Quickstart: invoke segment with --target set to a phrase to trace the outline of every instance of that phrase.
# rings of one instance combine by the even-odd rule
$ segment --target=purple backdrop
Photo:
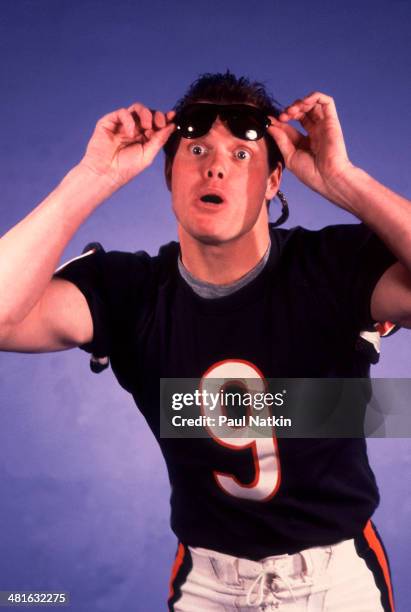
[[[2,194],[0,228],[2,234],[32,209],[79,159],[99,116],[137,100],[166,111],[200,72],[230,69],[264,81],[284,105],[316,89],[335,96],[352,160],[395,190],[409,194],[409,174],[410,24],[411,6],[407,1],[345,3],[261,1],[253,4],[229,0],[189,2],[74,0],[4,0],[0,18],[0,57],[2,78],[0,164]],[[2,491],[0,515],[0,590],[70,590],[75,612],[163,610],[175,540],[168,527],[168,483],[162,458],[131,398],[118,387],[110,371],[97,377],[89,372],[87,355],[77,350],[47,355],[1,354],[0,473]],[[175,238],[175,227],[159,158],[145,173],[102,206],[82,227],[65,252],[63,260],[79,254],[86,243],[97,239],[108,249],[157,251],[160,244]],[[408,549],[411,496],[409,481],[411,441],[399,439],[370,441],[370,456],[382,492],[382,503],[375,517],[391,558],[399,612],[408,610],[411,596]],[[354,219],[302,186],[287,173],[282,184],[291,206],[290,226],[298,224],[313,228]],[[411,335],[404,330],[384,341],[382,363],[373,369],[374,376],[408,377],[410,372]]]

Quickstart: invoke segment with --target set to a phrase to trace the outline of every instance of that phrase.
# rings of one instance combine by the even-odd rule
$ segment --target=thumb
[[[162,148],[176,128],[175,123],[169,123],[168,125],[152,133],[149,140],[144,145],[145,157],[150,164],[161,148]]]
[[[289,135],[287,133],[283,128],[273,125],[269,127],[268,131],[277,145],[284,158],[286,162],[295,151],[295,146]]]

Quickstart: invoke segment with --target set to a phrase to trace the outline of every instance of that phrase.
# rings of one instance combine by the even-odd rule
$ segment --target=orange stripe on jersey
[[[396,326],[397,325],[393,323],[388,321],[386,322],[379,322],[374,325],[374,327],[379,333],[381,337],[386,335],[390,333]]]
[[[364,530],[364,535],[370,547],[374,552],[379,563],[381,567],[388,590],[391,611],[395,612],[392,587],[387,559],[382,546],[373,528],[371,521],[368,521]]]
[[[176,556],[172,569],[169,586],[169,599],[174,596],[174,581],[176,577],[183,562],[185,554],[185,550],[184,545],[180,543],[178,547],[177,555]]]

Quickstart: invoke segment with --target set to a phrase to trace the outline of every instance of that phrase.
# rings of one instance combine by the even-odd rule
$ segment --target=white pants
[[[258,562],[243,559],[201,548],[187,547],[191,556],[192,566],[180,588],[180,595],[171,608],[175,612],[205,612],[240,611],[329,612],[384,612],[379,591],[373,575],[363,558],[358,555],[353,540],[347,540],[338,544],[308,549],[292,555],[283,555],[268,557]]]

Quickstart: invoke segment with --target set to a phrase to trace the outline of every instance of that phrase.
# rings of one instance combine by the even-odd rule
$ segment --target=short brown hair
[[[248,103],[254,105],[267,114],[278,118],[281,111],[279,107],[280,105],[268,92],[264,84],[256,81],[251,81],[246,77],[242,76],[237,78],[233,73],[228,70],[224,73],[204,73],[190,85],[183,97],[178,100],[174,107],[177,113],[190,104],[200,101],[205,101],[224,104],[237,103]],[[267,144],[269,171],[275,170],[279,161],[284,169],[285,164],[283,157],[277,145],[270,135],[266,134],[264,138]],[[181,137],[179,134],[173,133],[163,148],[165,155],[166,171],[171,168],[174,157],[178,148]]]

